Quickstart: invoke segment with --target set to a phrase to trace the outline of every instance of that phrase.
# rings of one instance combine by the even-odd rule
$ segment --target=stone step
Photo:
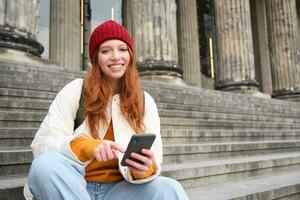
[[[0,80],[0,87],[2,88],[19,89],[32,90],[39,91],[56,92],[63,88],[63,86],[66,84],[56,85],[47,83],[47,82],[38,84],[33,82],[27,82],[9,81],[5,81],[1,79]]]
[[[0,130],[0,147],[7,147],[26,146],[30,146],[30,145],[37,130],[38,129],[30,128],[21,128],[23,127],[17,128],[9,128],[1,127]]]
[[[300,125],[294,123],[282,122],[266,122],[254,121],[232,120],[206,119],[202,119],[182,118],[177,117],[175,118],[164,117],[160,119],[162,125],[168,127],[172,126],[177,128],[182,127],[182,128],[195,127],[203,128],[220,129],[220,127],[225,129],[248,128],[267,129],[271,128],[276,129],[274,128],[281,129],[295,129],[300,128]],[[0,111],[0,127],[15,127],[34,128],[39,126],[42,120],[46,114],[45,112],[24,112],[4,111]]]
[[[85,73],[84,71],[78,72],[68,71],[61,68],[40,68],[40,66],[25,66],[19,65],[16,63],[11,63],[9,64],[1,62],[0,65],[1,66],[0,70],[1,74],[5,74],[9,79],[9,80],[14,79],[21,81],[46,82],[44,81],[47,80],[51,80],[52,84],[54,82],[59,82],[66,81],[74,79],[78,77],[84,77]]]
[[[257,176],[246,178],[240,181],[233,181],[224,183],[216,184],[211,184],[199,187],[193,188],[187,188],[187,192],[190,200],[230,200],[241,200],[258,199],[263,200],[282,199],[286,199],[293,200],[299,199],[300,187],[300,169],[297,170],[289,171],[282,173],[274,173],[267,176]]]
[[[169,116],[189,118],[214,119],[222,119],[227,120],[225,119],[235,120],[258,121],[267,121],[271,122],[272,121],[289,122],[294,123],[297,119],[300,123],[300,118],[295,119],[291,118],[276,117],[264,116],[257,115],[255,112],[253,115],[247,114],[249,115],[241,114],[229,113],[232,111],[227,111],[228,113],[210,112],[200,111],[173,110],[159,109],[159,113],[161,117],[169,117]],[[26,99],[14,98],[0,97],[0,108],[3,112],[4,110],[9,111],[25,111],[29,110],[32,112],[47,112],[48,109],[52,101],[50,100],[34,99],[30,100]]]
[[[225,182],[230,180],[233,181],[238,181],[256,175],[265,175],[269,173],[284,171],[289,170],[292,168],[299,169],[300,167],[300,152],[291,152],[287,153],[282,153],[262,155],[248,156],[244,156],[232,158],[219,159],[202,160],[191,162],[177,163],[173,163],[163,164],[162,169],[162,175],[170,177],[177,179],[175,180],[180,180],[184,187],[198,187],[214,183]]]
[[[20,98],[10,98],[4,97],[6,98],[0,97],[0,109],[3,111],[16,111],[20,112],[21,111],[26,112],[24,111],[37,112],[45,112],[45,114],[48,110],[52,101],[51,100],[47,100],[37,99],[31,100]]]
[[[280,122],[295,123],[300,122],[300,118],[290,118],[286,117],[266,116],[257,115],[256,113],[252,114],[246,114],[248,115],[243,114],[239,114],[231,113],[228,109],[227,113],[201,111],[202,112],[196,111],[184,111],[176,109],[173,110],[159,109],[159,113],[160,117],[169,117],[190,118],[208,119],[213,120],[240,120],[251,121],[272,122]]]
[[[206,129],[198,128],[192,129],[191,127],[185,128],[178,128],[162,126],[161,131],[163,142],[171,144],[178,143],[196,143],[219,142],[244,141],[257,141],[274,140],[272,141],[281,140],[296,140],[300,139],[300,129],[284,129],[280,130],[274,129],[268,129],[264,130],[258,129],[239,129],[235,130],[213,129]]]
[[[194,104],[181,104],[171,103],[157,102],[157,107],[158,105],[159,110],[172,110],[181,111],[194,112],[199,111],[197,112],[212,113],[223,113],[227,114],[227,113],[231,114],[250,115],[260,116],[269,117],[286,117],[295,118],[299,119],[299,112],[279,112],[278,110],[266,111],[265,112],[258,110],[250,110],[245,108],[239,109],[240,108],[231,109],[226,108],[228,107],[221,106],[223,107],[209,105],[211,106],[206,106]]]
[[[23,188],[26,182],[26,175],[10,176],[2,176],[4,175],[0,176],[0,200],[25,200],[25,198],[23,196]]]
[[[256,110],[260,110],[264,111],[271,110],[289,113],[290,112],[294,113],[299,112],[300,108],[298,108],[300,102],[290,102],[281,100],[271,99],[266,99],[254,97],[246,95],[227,93],[219,91],[211,90],[207,90],[199,88],[196,94],[186,94],[190,91],[184,91],[182,87],[181,90],[175,91],[172,93],[169,91],[162,89],[158,89],[149,91],[154,97],[157,101],[167,103],[189,105],[209,106],[214,107],[230,107],[233,109]]]
[[[166,144],[191,143],[200,143],[223,142],[253,141],[265,141],[270,140],[274,141],[289,140],[300,140],[300,129],[295,131],[285,130],[277,131],[279,130],[248,130],[250,129],[244,130],[245,129],[237,130],[221,130],[185,129],[165,129],[163,126],[161,132],[163,143]],[[10,128],[0,127],[0,147],[19,146],[29,146],[31,143],[34,136],[38,129],[39,128],[22,128],[24,127],[16,128]]]
[[[40,126],[41,122],[45,116],[46,114],[47,113],[29,112],[20,112],[4,111],[0,111],[0,127],[6,127],[11,128],[15,127],[22,128],[35,128]]]
[[[0,96],[10,98],[18,99],[20,98],[28,100],[39,99],[49,100],[51,101],[55,98],[57,91],[52,92],[35,90],[23,89],[5,88],[1,88],[0,86]]]
[[[285,122],[286,123],[274,122],[267,122],[253,121],[231,120],[218,120],[206,119],[208,120],[202,119],[181,118],[177,117],[178,118],[163,117],[165,118],[161,118],[161,125],[170,128],[168,127],[178,128],[182,127],[183,128],[187,128],[187,129],[192,127],[216,129],[239,129],[243,128],[266,129],[299,129],[300,127],[298,124]]]
[[[192,143],[186,144],[170,144],[168,143],[163,146],[164,158],[164,163],[181,163],[191,161],[196,161],[221,158],[219,159],[230,158],[235,158],[233,157],[260,155],[271,153],[296,152],[300,152],[300,140],[287,140],[283,141],[264,141],[242,142],[225,142],[207,143],[201,144],[197,143],[191,144]]]
[[[220,106],[224,107],[228,101],[231,108],[239,108],[239,105],[246,109],[263,109],[280,110],[286,111],[286,113],[293,112],[293,110],[300,110],[295,106],[286,106],[287,103],[283,101],[265,99],[243,95],[234,94],[226,93],[218,91],[212,91],[201,89],[197,89],[190,87],[175,87],[171,90],[170,87],[163,84],[159,84],[153,87],[153,83],[150,83],[146,81],[142,81],[145,88],[151,90],[157,98],[163,98],[157,100],[162,102],[168,100],[165,102],[171,103],[172,99],[179,103],[187,103],[198,104],[203,105],[204,101],[208,105]],[[54,88],[57,90],[62,87],[69,81],[74,78],[67,79],[57,83],[53,80],[50,85],[47,79],[43,78],[41,83],[37,84],[36,85],[37,81],[33,80],[32,83],[14,80],[8,80],[0,82],[0,86],[5,86],[19,88],[26,88],[26,86],[30,86],[27,88],[34,88],[38,90],[42,88],[45,90],[55,91]],[[169,95],[166,95],[166,92],[172,94],[171,99]],[[294,103],[289,103],[287,104],[294,105]],[[205,99],[202,94],[200,93],[205,94]],[[38,74],[41,72],[37,72],[34,74]],[[16,83],[15,87],[12,83]],[[48,89],[45,88],[48,84]],[[76,78],[81,76],[75,76]],[[196,93],[190,93],[194,91]],[[246,98],[249,101],[245,101]],[[270,106],[270,101],[272,102]],[[55,79],[59,79],[58,77]]]
[[[31,148],[27,146],[28,147],[0,147],[0,161],[1,159],[0,168],[0,174],[11,175],[24,174],[28,173],[30,165],[32,161],[33,157],[31,150]]]

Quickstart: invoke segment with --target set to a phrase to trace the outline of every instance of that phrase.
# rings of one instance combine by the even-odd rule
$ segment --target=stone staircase
[[[202,89],[192,87],[174,86],[143,81],[144,90],[148,91],[156,100],[161,118],[162,135],[164,147],[164,161],[162,174],[179,180],[185,187],[191,200],[242,199],[300,199],[300,103],[253,97],[249,96]],[[41,68],[36,65],[25,65],[21,63],[5,62],[0,62],[0,183],[0,200],[22,200],[22,190],[32,158],[31,150],[29,146],[35,133],[47,111],[48,107],[58,91],[69,81],[77,77],[83,77],[84,73],[69,72],[57,69]]]

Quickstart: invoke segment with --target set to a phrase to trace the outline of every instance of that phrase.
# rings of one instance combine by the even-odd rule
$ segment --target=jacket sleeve
[[[144,118],[144,122],[146,129],[146,133],[153,133],[157,136],[151,148],[152,149],[154,153],[154,157],[155,161],[154,166],[155,172],[150,176],[143,179],[134,179],[134,178],[131,174],[129,169],[126,170],[124,178],[128,181],[134,184],[139,184],[147,182],[152,180],[158,176],[160,174],[161,170],[161,165],[163,160],[163,156],[162,143],[160,131],[160,120],[157,107],[155,102],[153,98],[146,92],[145,93],[145,107]]]
[[[50,106],[49,110],[40,127],[37,132],[33,141],[31,145],[33,153],[35,157],[43,152],[47,151],[68,152],[67,154],[71,155],[72,149],[71,151],[70,141],[77,136],[74,133],[74,121],[79,105],[79,101],[81,94],[83,79],[76,79],[66,85],[57,95]],[[74,159],[77,159],[76,156],[72,155]]]

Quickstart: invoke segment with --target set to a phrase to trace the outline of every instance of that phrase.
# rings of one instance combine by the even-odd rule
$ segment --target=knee
[[[182,185],[176,180],[171,178],[165,177],[159,177],[155,180],[154,184],[160,188],[162,189],[167,188],[173,190],[182,189]]]
[[[171,178],[165,177],[157,177],[153,182],[153,186],[154,184],[156,189],[160,194],[164,194],[167,196],[173,197],[174,199],[187,200],[188,198],[184,189],[180,183],[176,180]]]
[[[50,178],[54,176],[52,175],[57,172],[62,164],[63,160],[63,156],[60,153],[56,152],[44,152],[34,159],[31,165],[28,177],[29,181],[29,185],[32,181],[36,180],[40,180],[46,181]]]

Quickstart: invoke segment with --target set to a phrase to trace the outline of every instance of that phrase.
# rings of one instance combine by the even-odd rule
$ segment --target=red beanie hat
[[[133,43],[131,38],[127,30],[121,25],[112,20],[110,20],[103,23],[97,27],[96,28],[92,33],[90,37],[89,46],[89,51],[90,61],[92,58],[92,56],[97,47],[103,43],[104,42],[111,39],[118,39],[126,43],[133,52]]]

